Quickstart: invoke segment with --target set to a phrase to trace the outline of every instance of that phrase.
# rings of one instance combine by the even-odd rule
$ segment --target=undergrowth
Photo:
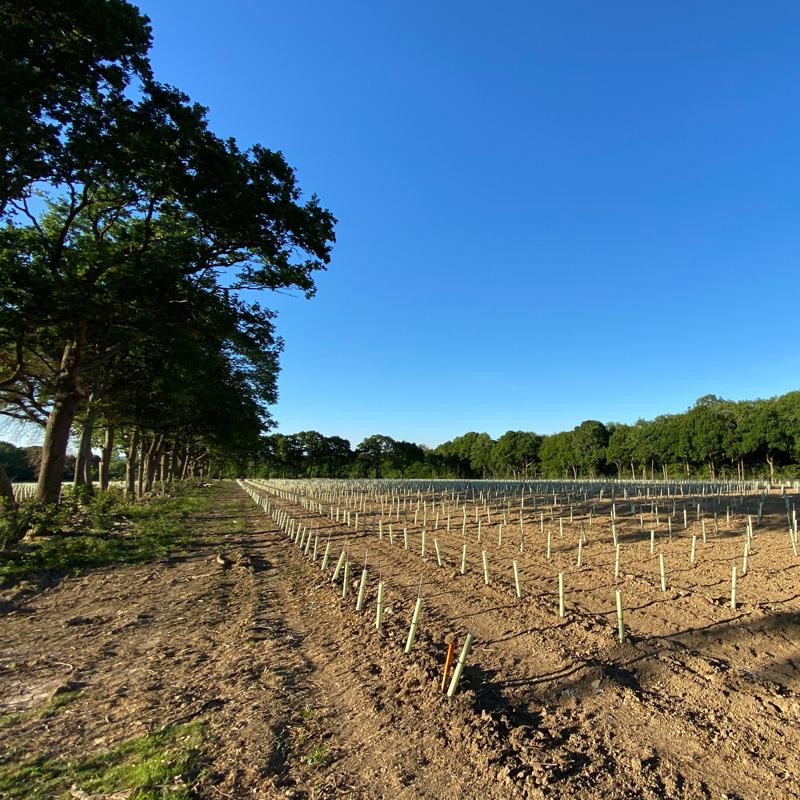
[[[33,503],[24,504],[14,523],[14,532],[0,532],[0,583],[15,584],[35,574],[51,571],[76,571],[117,563],[138,563],[183,550],[193,541],[194,535],[189,522],[191,515],[207,511],[211,507],[214,488],[203,488],[189,482],[173,485],[170,494],[149,498],[145,503],[127,501],[117,489],[90,495],[66,496],[58,506],[43,506]],[[27,535],[26,540],[18,541],[20,532]]]
[[[15,763],[0,763],[0,796],[9,800],[48,800],[52,798],[70,798],[81,795],[101,796],[133,790],[128,796],[131,800],[155,800],[166,797],[172,800],[189,800],[193,786],[202,773],[203,765],[200,748],[207,736],[207,729],[202,721],[188,724],[168,727],[138,738],[127,740],[106,751],[75,760],[34,757]]]

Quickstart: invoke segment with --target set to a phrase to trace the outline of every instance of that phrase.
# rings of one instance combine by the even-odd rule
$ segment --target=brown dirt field
[[[723,505],[717,531],[707,510],[707,542],[702,544],[700,523],[673,516],[673,539],[668,538],[664,500],[658,523],[649,511],[643,527],[631,518],[629,505],[618,500],[621,574],[615,581],[608,499],[575,500],[571,525],[566,501],[544,519],[553,536],[550,561],[537,511],[527,509],[524,553],[520,553],[519,526],[509,519],[498,545],[501,506],[480,507],[483,540],[479,545],[473,507],[467,527],[468,569],[461,575],[462,517],[449,532],[427,520],[426,558],[421,557],[422,519],[392,517],[394,544],[388,540],[388,506],[383,517],[384,538],[338,523],[312,510],[307,499],[271,489],[269,501],[320,535],[320,554],[330,533],[332,560],[326,572],[234,483],[217,485],[218,513],[195,521],[206,542],[185,556],[88,572],[36,592],[4,592],[0,633],[0,713],[40,707],[59,687],[83,686],[79,697],[49,719],[33,715],[3,731],[0,758],[78,758],[163,725],[204,718],[213,732],[203,754],[209,769],[194,790],[202,798],[761,798],[800,798],[800,559],[792,553],[783,498],[773,489],[753,539],[747,575],[739,578],[736,609],[730,608],[731,565],[741,564],[746,516],[741,506],[726,523]],[[476,636],[456,697],[448,699],[438,690],[448,641],[461,645],[468,630]],[[349,597],[329,577],[346,541],[352,560]],[[419,586],[424,604],[413,652],[403,652]],[[367,548],[369,574],[364,613],[355,612],[356,594]],[[374,629],[378,571],[386,586],[384,626]],[[627,641],[617,639],[615,591],[623,590]],[[565,572],[566,616],[558,617],[557,574]],[[518,560],[524,598],[515,597],[511,560]],[[587,534],[580,567],[575,566],[581,521]],[[486,547],[492,583],[485,586],[480,551]],[[667,591],[661,591],[658,552],[665,554]],[[698,534],[695,564],[689,562],[691,532]],[[657,530],[655,554],[650,554],[650,528]],[[216,562],[225,545],[232,564]],[[408,527],[409,551],[403,547],[402,527]],[[353,496],[348,506],[353,516],[360,500]],[[434,535],[445,565],[437,565]],[[565,514],[562,537],[556,514]]]

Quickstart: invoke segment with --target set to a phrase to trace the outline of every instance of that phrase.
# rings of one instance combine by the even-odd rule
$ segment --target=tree
[[[539,452],[543,437],[531,432],[521,431],[507,431],[497,441],[493,449],[493,464],[496,469],[505,474],[510,474],[514,477],[528,477],[531,472],[535,473],[539,458]]]
[[[590,478],[594,478],[597,473],[601,471],[606,460],[605,454],[609,439],[609,434],[605,424],[595,420],[588,420],[583,422],[572,431],[572,446],[577,454],[577,465],[588,473]]]
[[[240,329],[256,328],[266,311],[240,302],[234,293],[243,289],[299,288],[309,296],[314,292],[313,273],[328,264],[335,220],[313,197],[302,204],[294,174],[281,155],[258,146],[242,152],[232,140],[223,142],[207,130],[204,109],[190,103],[181,93],[147,80],[137,101],[115,93],[84,98],[80,118],[72,123],[70,135],[58,156],[61,169],[52,176],[62,194],[41,214],[35,213],[26,198],[9,201],[19,217],[7,221],[0,238],[0,359],[8,371],[0,380],[5,405],[15,414],[38,411],[48,417],[37,497],[49,503],[57,500],[68,438],[77,409],[91,391],[95,375],[117,354],[169,327],[203,328],[207,295],[225,296],[228,306],[237,310]],[[36,386],[35,396],[25,387]]]
[[[556,477],[561,478],[566,477],[571,473],[573,478],[577,477],[578,467],[580,459],[573,444],[574,431],[564,431],[544,437],[540,449],[541,466],[543,474],[549,477]]]
[[[401,478],[405,478],[407,470],[413,465],[417,463],[424,462],[425,456],[424,452],[419,445],[406,441],[393,441],[389,449],[387,456],[388,465],[394,470],[399,473]]]
[[[800,391],[792,391],[776,399],[781,428],[789,444],[789,455],[793,458],[795,463],[800,462]]]
[[[716,478],[716,465],[720,457],[724,455],[724,448],[729,428],[732,422],[722,399],[714,395],[707,395],[698,399],[688,413],[692,445],[692,457],[699,462],[707,462],[709,467],[709,474],[712,480]]]
[[[783,454],[788,455],[792,442],[788,427],[781,418],[781,406],[776,398],[764,400],[758,400],[748,405],[750,413],[745,417],[746,433],[744,441],[750,451],[756,450],[762,453],[769,467],[770,477],[774,479],[775,467],[775,461]]]
[[[132,80],[150,78],[150,68],[146,56],[151,40],[149,21],[136,7],[122,0],[0,0],[0,72],[0,216],[6,211],[8,202],[28,196],[35,182],[46,180],[58,181],[68,168],[65,163],[71,158],[71,145],[76,122],[82,119],[87,108],[101,112],[107,100],[121,97]],[[105,123],[101,116],[95,119],[97,126]]]
[[[356,456],[361,459],[368,468],[374,475],[376,479],[381,477],[384,462],[392,451],[396,443],[391,437],[376,434],[366,438],[359,444],[356,450]]]
[[[634,444],[632,434],[632,426],[623,424],[617,424],[609,437],[606,453],[606,459],[617,467],[618,479],[622,477],[623,468],[630,465],[633,476],[635,479],[634,460]]]

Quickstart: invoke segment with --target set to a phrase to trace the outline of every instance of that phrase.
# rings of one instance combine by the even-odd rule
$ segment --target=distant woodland
[[[509,478],[598,478],[675,479],[686,478],[739,479],[800,476],[800,390],[770,399],[734,402],[711,395],[702,397],[684,413],[659,416],[652,420],[639,419],[634,425],[586,420],[572,430],[546,435],[524,430],[508,431],[495,440],[486,433],[469,432],[433,449],[382,435],[369,436],[353,450],[349,441],[336,436],[326,437],[312,430],[290,435],[274,434],[264,439],[265,449],[255,469],[259,477]]]

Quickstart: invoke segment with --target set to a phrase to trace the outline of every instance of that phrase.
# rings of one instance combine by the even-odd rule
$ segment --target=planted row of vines
[[[768,482],[488,482],[311,481],[251,480],[241,484],[272,517],[309,562],[342,588],[342,600],[350,599],[360,613],[376,614],[376,605],[403,610],[406,626],[425,625],[427,615],[442,616],[441,597],[461,598],[464,612],[448,623],[459,642],[470,632],[470,603],[493,605],[515,619],[521,629],[561,624],[600,625],[607,639],[634,641],[649,636],[667,636],[693,629],[698,601],[721,623],[742,610],[764,608],[791,600],[791,573],[800,566],[797,516],[798,484],[773,486]]]

